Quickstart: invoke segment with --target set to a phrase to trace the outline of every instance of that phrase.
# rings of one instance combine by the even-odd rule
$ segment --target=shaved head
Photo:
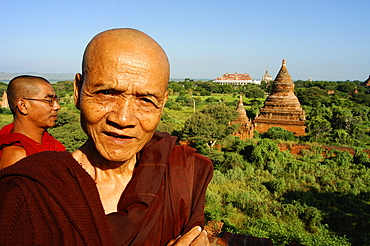
[[[26,75],[22,75],[14,78],[9,82],[7,89],[8,100],[9,106],[14,115],[14,110],[16,106],[18,99],[29,97],[32,97],[40,93],[40,84],[45,83],[50,84],[50,82],[44,78],[36,76]]]
[[[160,120],[163,109],[168,97],[167,88],[170,71],[168,58],[159,44],[143,32],[133,29],[124,28],[108,30],[98,34],[88,43],[83,57],[82,74],[76,74],[74,92],[75,103],[81,114],[81,125],[89,138],[88,142],[94,145],[100,155],[106,160],[117,162],[131,161],[142,148],[151,139]],[[111,138],[107,137],[111,133]]]
[[[131,57],[141,57],[143,63],[151,64],[149,69],[156,69],[164,83],[168,83],[170,71],[168,59],[164,51],[157,42],[143,32],[134,29],[126,28],[119,29],[108,30],[98,34],[91,40],[86,49],[83,57],[82,68],[83,76],[90,71],[92,67],[100,66],[104,67],[104,63],[102,61],[126,60],[127,64],[134,61]],[[132,64],[133,67],[138,64]],[[136,72],[145,72],[144,70]]]

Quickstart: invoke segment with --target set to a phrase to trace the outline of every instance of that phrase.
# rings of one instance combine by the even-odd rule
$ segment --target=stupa
[[[8,100],[7,98],[7,94],[5,90],[3,93],[3,96],[1,97],[0,106],[3,108],[9,108]]]
[[[360,85],[365,86],[369,86],[370,88],[370,74],[368,78],[369,79],[367,79]]]
[[[240,126],[236,133],[232,134],[236,136],[243,140],[247,138],[252,138],[253,136],[253,126],[252,122],[248,117],[242,101],[242,97],[241,95],[236,109],[236,110],[238,113],[239,114],[237,119],[233,121],[230,122],[230,124],[239,124]]]
[[[265,83],[270,83],[268,82],[272,81],[272,77],[268,74],[268,68],[266,68],[266,71],[261,80],[262,81],[267,82]]]
[[[298,99],[294,93],[294,85],[286,67],[286,60],[283,58],[282,66],[273,83],[271,93],[264,102],[264,107],[260,109],[260,113],[254,120],[254,128],[261,133],[267,132],[270,127],[280,127],[292,132],[297,136],[305,135],[305,114]]]

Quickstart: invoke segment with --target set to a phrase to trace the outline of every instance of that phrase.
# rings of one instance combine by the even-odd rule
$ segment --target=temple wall
[[[272,123],[255,123],[254,129],[261,133],[267,132],[269,128],[274,127],[280,127],[286,130],[293,132],[295,136],[304,136],[305,134],[305,128],[307,128],[303,125],[284,124],[280,123],[281,122],[277,123],[270,122]]]

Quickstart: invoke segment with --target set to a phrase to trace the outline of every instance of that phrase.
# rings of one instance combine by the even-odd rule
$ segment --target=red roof
[[[232,74],[224,73],[222,77],[218,77],[217,80],[252,80],[252,79],[249,74],[245,73],[244,74],[240,74],[236,73]]]

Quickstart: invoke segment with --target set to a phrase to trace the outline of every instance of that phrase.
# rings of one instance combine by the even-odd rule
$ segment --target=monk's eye
[[[113,91],[109,90],[101,90],[97,92],[97,94],[108,95],[114,95],[115,93]]]
[[[158,106],[156,102],[155,101],[148,98],[142,97],[144,98],[140,98],[140,100],[141,100],[143,104],[153,107],[158,108]]]

